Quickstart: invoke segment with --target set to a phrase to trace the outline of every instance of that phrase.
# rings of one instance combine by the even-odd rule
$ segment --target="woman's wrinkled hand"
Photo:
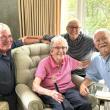
[[[59,102],[59,103],[63,102],[64,97],[63,96],[63,95],[55,90],[51,90],[50,96],[55,100]]]

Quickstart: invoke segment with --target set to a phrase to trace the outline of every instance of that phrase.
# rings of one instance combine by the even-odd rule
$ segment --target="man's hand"
[[[42,38],[41,42],[46,44],[50,44],[50,41],[46,40],[43,40]]]
[[[23,44],[28,45],[26,44],[31,44],[40,42],[43,38],[43,36],[25,36],[22,38],[21,39],[23,43]]]
[[[82,83],[80,86],[80,94],[83,96],[87,96],[89,94],[89,90],[86,85]]]
[[[79,69],[86,68],[89,66],[90,62],[89,60],[83,60],[85,61],[80,61],[79,64]]]

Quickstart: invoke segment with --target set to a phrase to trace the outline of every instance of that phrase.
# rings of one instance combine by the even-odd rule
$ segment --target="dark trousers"
[[[48,96],[43,96],[45,95],[40,96],[41,98],[44,102],[44,103],[49,104],[52,109],[55,110],[92,110],[91,104],[87,101],[86,97],[81,96],[79,92],[80,91],[75,90],[77,89],[72,88],[72,89],[67,90],[67,92],[63,93],[63,94],[65,98],[63,102],[65,109],[63,109],[61,104],[56,101],[52,98]]]
[[[17,110],[17,100],[16,93],[14,92],[9,95],[1,95],[0,97],[0,101],[7,101],[9,105],[9,109],[12,110]]]

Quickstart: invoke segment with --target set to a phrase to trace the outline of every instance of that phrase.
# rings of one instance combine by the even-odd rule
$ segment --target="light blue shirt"
[[[104,80],[106,84],[109,88],[110,90],[110,54],[108,57],[104,58],[99,54],[101,53],[96,52],[96,54],[95,52],[91,58],[91,62],[90,66],[86,69],[86,77],[94,81],[98,81],[102,79],[104,79]]]

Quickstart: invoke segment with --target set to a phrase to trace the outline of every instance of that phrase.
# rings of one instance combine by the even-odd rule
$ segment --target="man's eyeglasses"
[[[68,28],[73,29],[79,29],[81,27],[69,26],[68,27]]]
[[[4,41],[8,39],[11,39],[13,37],[10,35],[8,36],[2,36],[0,37],[0,41]]]
[[[57,47],[52,47],[58,50],[62,49],[63,50],[67,49],[67,47],[63,46],[62,47],[56,46]]]

